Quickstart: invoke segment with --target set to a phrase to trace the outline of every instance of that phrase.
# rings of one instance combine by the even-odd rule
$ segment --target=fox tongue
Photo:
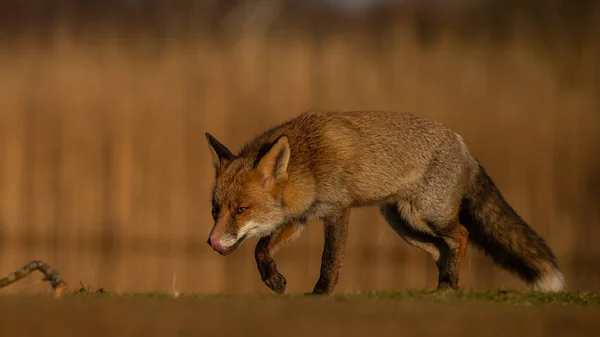
[[[218,239],[214,236],[212,236],[210,240],[211,240],[211,245],[214,250],[220,253],[222,253],[228,251],[228,248],[222,245]]]

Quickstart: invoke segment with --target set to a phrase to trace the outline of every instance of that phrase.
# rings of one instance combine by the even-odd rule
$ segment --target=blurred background
[[[0,1],[0,274],[7,274],[32,259],[43,259],[60,271],[72,287],[101,287],[110,291],[271,292],[261,282],[252,254],[256,239],[246,242],[236,253],[222,258],[205,243],[212,225],[210,203],[213,172],[204,134],[207,130],[233,150],[265,129],[307,110],[382,110],[405,111],[445,123],[463,136],[513,207],[548,241],[565,273],[568,290],[600,291],[600,6],[589,0],[405,0],[219,1],[215,0],[5,1]],[[427,254],[405,243],[385,223],[375,207],[352,212],[349,243],[337,292],[435,288],[438,272]],[[322,223],[313,220],[303,235],[276,255],[279,269],[288,279],[288,292],[310,292],[318,277],[323,242]],[[525,289],[522,281],[493,265],[482,253],[470,248],[462,266],[460,283],[464,289],[508,288]],[[5,293],[46,292],[48,285],[40,282],[41,274],[36,274],[1,291]]]

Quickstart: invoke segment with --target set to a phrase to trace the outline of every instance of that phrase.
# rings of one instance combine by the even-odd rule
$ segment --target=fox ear
[[[228,148],[207,132],[206,131],[205,135],[207,139],[209,148],[213,159],[213,165],[215,169],[218,173],[226,167],[235,157]]]
[[[257,171],[261,173],[264,178],[269,179],[274,179],[278,181],[285,181],[287,178],[287,170],[290,157],[290,149],[287,136],[284,135],[279,137],[271,146],[269,150],[261,158],[256,167]]]

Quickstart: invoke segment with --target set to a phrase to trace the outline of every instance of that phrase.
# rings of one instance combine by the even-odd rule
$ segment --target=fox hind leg
[[[284,293],[286,286],[286,279],[277,269],[273,256],[281,247],[297,238],[304,228],[306,224],[299,222],[292,222],[283,225],[270,235],[266,237],[261,238],[258,242],[255,249],[255,258],[259,272],[264,283],[272,290],[277,293]]]
[[[448,248],[446,249],[437,263],[439,272],[438,285],[438,289],[443,290],[454,290],[458,289],[459,273],[461,262],[466,252],[468,244],[468,232],[465,227],[456,222],[441,233],[440,236],[444,241]]]
[[[402,216],[398,209],[398,205],[394,203],[395,204],[384,204],[380,206],[380,212],[388,223],[397,234],[399,234],[404,241],[411,245],[421,249],[430,254],[434,262],[438,263],[444,249],[444,241],[441,239],[427,233],[427,232],[415,230],[413,226]]]
[[[411,245],[421,249],[430,254],[438,269],[438,289],[443,290],[458,289],[458,274],[461,260],[466,252],[468,233],[464,227],[458,224],[439,230],[425,221],[417,214],[411,214],[410,219],[406,219],[400,211],[397,203],[388,203],[380,205],[380,212],[384,217],[386,221],[402,238],[406,242]]]

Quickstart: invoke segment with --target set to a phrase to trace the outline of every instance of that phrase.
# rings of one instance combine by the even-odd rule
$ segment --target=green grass
[[[469,302],[504,303],[518,305],[532,306],[549,305],[576,306],[584,306],[600,308],[600,294],[596,293],[580,292],[542,293],[510,291],[469,291],[447,292],[441,292],[433,291],[412,291],[390,292],[378,292],[352,295],[345,295],[344,297],[349,299],[358,298],[367,298],[385,300],[426,300],[440,302]]]
[[[302,294],[288,294],[284,295],[266,294],[180,294],[177,299],[186,299],[206,301],[221,300],[282,300],[305,301],[331,300],[336,301],[359,301],[363,300],[376,301],[393,301],[397,302],[408,301],[452,303],[456,304],[475,303],[502,304],[522,306],[570,306],[600,308],[600,293],[580,292],[540,293],[497,290],[499,291],[471,291],[441,292],[433,290],[406,290],[402,291],[357,293],[347,294],[338,294],[327,296],[306,296]],[[117,294],[101,291],[89,291],[81,289],[63,296],[68,297],[117,297],[150,298],[164,299],[173,298],[173,294],[157,292]]]

